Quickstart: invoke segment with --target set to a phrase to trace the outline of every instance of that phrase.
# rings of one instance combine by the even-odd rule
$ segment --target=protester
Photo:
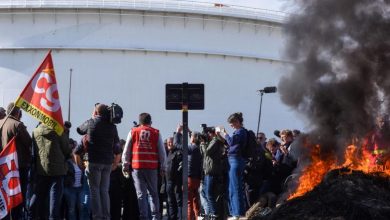
[[[90,198],[90,189],[89,184],[87,180],[87,176],[86,167],[88,167],[88,154],[86,151],[87,147],[85,146],[89,143],[87,143],[86,135],[85,135],[80,142],[73,151],[76,162],[76,164],[79,164],[83,171],[83,177],[85,181],[84,182],[82,187],[81,196],[81,208],[80,213],[81,211],[82,220],[86,220],[90,219],[91,215]]]
[[[84,171],[81,164],[77,164],[77,159],[78,155],[74,153],[77,145],[77,142],[70,138],[70,145],[72,152],[72,157],[67,162],[68,166],[68,170],[64,180],[64,198],[66,205],[67,210],[66,211],[66,215],[68,220],[78,220],[76,219],[83,220],[82,209],[82,205],[83,195],[82,193],[83,185],[85,182],[84,175]]]
[[[153,220],[160,220],[159,207],[159,202],[157,184],[157,171],[160,163],[161,167],[161,175],[163,175],[166,170],[165,164],[166,154],[163,144],[160,132],[151,126],[152,122],[150,114],[146,113],[141,113],[139,116],[139,122],[140,126],[131,129],[127,138],[124,151],[122,158],[123,166],[123,172],[128,176],[131,170],[134,181],[134,184],[137,192],[138,202],[140,213],[140,219],[142,220],[149,219],[149,209]],[[148,192],[152,198],[150,203],[148,206]]]
[[[35,155],[37,155],[36,162],[36,173],[37,175],[33,195],[31,199],[29,218],[30,220],[45,219],[46,217],[46,211],[49,210],[49,219],[60,219],[61,202],[63,193],[63,180],[67,170],[67,164],[66,160],[71,157],[71,150],[69,146],[69,137],[64,133],[61,137],[52,129],[42,123],[40,123],[38,127],[33,130],[33,142],[35,146]],[[49,197],[49,209],[45,206],[47,197]]]
[[[279,194],[283,191],[285,186],[283,185],[288,176],[290,176],[296,167],[297,163],[296,155],[293,154],[292,149],[294,139],[292,131],[287,129],[285,129],[280,132],[281,143],[279,149],[276,154],[275,157],[277,164],[275,168],[276,174],[275,172],[274,179],[275,179],[272,184],[275,194]]]
[[[281,165],[285,165],[286,173],[287,176],[291,174],[292,170],[295,168],[296,164],[296,160],[293,156],[291,152],[292,148],[291,147],[294,140],[292,131],[287,129],[280,131],[281,142],[282,141],[275,157],[279,161]]]
[[[266,146],[266,140],[267,140],[266,136],[263,132],[259,132],[257,135],[256,140],[259,145],[261,145],[264,149]]]
[[[279,150],[280,144],[275,138],[271,138],[267,143],[266,146],[266,150],[267,150],[265,154],[268,159],[271,160],[273,165],[276,165],[280,163],[281,162],[280,159],[281,159],[280,157],[278,161],[276,158],[276,154],[277,155]]]
[[[159,198],[159,207],[160,215],[161,217],[165,216],[169,216],[169,212],[168,208],[167,208],[165,214],[164,211],[164,201],[166,205],[166,207],[168,207],[168,200],[166,190],[167,183],[165,175],[164,176],[160,175],[158,175],[158,180]],[[165,139],[164,142],[164,148],[168,157],[168,139]],[[160,172],[161,165],[160,163],[159,166],[159,170]]]
[[[198,219],[200,212],[200,199],[199,192],[200,182],[202,175],[202,167],[198,165],[202,164],[202,157],[200,149],[200,132],[190,132],[190,143],[188,146],[188,188],[187,215],[187,219],[191,220]],[[174,137],[174,142],[177,148],[183,149],[182,143],[182,137],[183,126],[179,125],[176,130]]]
[[[200,150],[200,141],[199,139],[200,133],[194,131],[191,135],[190,144],[188,147],[188,213],[187,220],[197,220],[200,212],[200,197],[198,192],[200,185],[200,181],[202,174],[202,167],[199,165],[202,164],[202,158]]]
[[[21,121],[22,113],[19,107],[15,107],[14,103],[10,103],[7,108],[8,117],[4,118],[0,120],[0,136],[1,134],[0,143],[1,148],[0,151],[5,147],[12,138],[16,136],[16,150],[18,155],[19,175],[20,182],[23,198],[26,198],[26,193],[28,181],[28,172],[30,168],[31,158],[31,146],[32,140],[25,126]],[[27,211],[24,210],[25,204],[25,199],[22,204],[16,207],[11,210],[12,219],[22,219],[23,213]],[[4,109],[2,107],[0,110],[1,115]],[[6,219],[10,217],[9,215]]]
[[[224,214],[223,202],[225,189],[224,185],[224,175],[227,170],[227,166],[226,155],[224,155],[224,141],[222,137],[216,135],[215,130],[209,130],[202,133],[202,141],[200,145],[203,158],[204,185],[204,189],[206,200],[206,207],[204,207],[207,215],[207,218],[211,220],[221,219],[225,219]]]
[[[232,136],[229,136],[226,132],[226,130],[223,130],[222,133],[226,141],[229,146],[228,155],[229,167],[230,165],[229,174],[229,211],[232,217],[229,219],[237,219],[245,214],[245,209],[243,174],[245,165],[245,161],[242,155],[242,150],[247,142],[247,133],[243,126],[243,120],[242,113],[238,112],[230,115],[227,121],[234,130]]]
[[[122,219],[124,220],[126,219],[139,220],[139,209],[136,191],[134,184],[134,180],[132,176],[133,175],[126,175],[125,177],[123,172],[121,172],[121,179],[122,199],[123,211],[122,215]],[[123,152],[125,145],[126,141],[125,140],[122,147],[122,143],[121,142],[122,152]],[[121,171],[123,166],[121,162],[120,166],[120,170],[121,168]]]
[[[81,135],[87,135],[86,137],[88,144],[87,148],[88,156],[88,166],[86,170],[91,194],[90,199],[92,215],[93,219],[110,219],[110,201],[109,192],[110,176],[114,155],[114,146],[119,144],[119,139],[116,125],[110,122],[110,117],[108,107],[103,104],[96,104],[93,114],[93,118],[89,119],[77,128],[77,132]]]
[[[182,160],[182,148],[178,147],[179,146],[173,144],[173,137],[169,137],[167,141],[168,151],[168,155],[166,161],[166,171],[165,175],[167,183],[166,188],[167,195],[168,201],[168,214],[169,212],[168,220],[174,220],[181,219],[182,215],[182,173],[182,166],[181,168]]]
[[[120,165],[120,161],[122,154],[122,147],[125,143],[125,141],[121,139],[118,145],[114,147],[118,148],[120,149],[117,149],[115,154],[114,155],[114,163],[112,164],[112,168],[110,176],[110,185],[109,189],[110,201],[110,206],[111,220],[121,220],[122,204],[123,198],[124,196],[122,192],[121,179],[122,181],[122,170]]]

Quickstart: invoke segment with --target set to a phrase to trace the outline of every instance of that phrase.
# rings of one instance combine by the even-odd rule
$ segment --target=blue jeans
[[[110,213],[110,207],[109,188],[111,168],[111,164],[105,164],[89,163],[87,169],[87,173],[88,181],[90,188],[90,199],[92,216],[94,220],[108,220],[111,218]]]
[[[206,191],[206,185],[205,180],[202,180],[199,189],[200,200],[201,206],[204,212],[204,214],[209,214],[207,198],[207,195],[205,189]]]
[[[136,190],[139,208],[140,216],[140,220],[149,220],[149,207],[150,207],[150,211],[153,220],[160,220],[159,211],[159,201],[157,181],[157,170],[145,169],[134,169],[132,172],[132,176],[134,180],[134,185]],[[150,194],[151,198],[150,206],[148,204],[148,193]]]
[[[245,208],[244,189],[243,175],[245,164],[245,160],[241,157],[229,157],[228,159],[230,168],[229,169],[229,211],[231,216],[244,216],[245,212]]]
[[[64,199],[67,205],[67,212],[68,220],[73,220],[82,219],[81,204],[83,198],[82,197],[82,186],[78,187],[65,187],[64,190]],[[77,218],[76,212],[77,214],[77,210],[79,210],[79,214]]]
[[[60,216],[61,202],[63,194],[63,176],[43,176],[37,175],[37,182],[35,186],[35,190],[30,202],[29,216],[29,220],[46,219],[47,208],[45,205],[47,196],[49,195],[49,220],[59,220]]]
[[[205,189],[204,189],[206,196],[207,202],[207,206],[206,210],[207,210],[206,214],[211,215],[218,215],[217,211],[218,209],[217,199],[218,193],[218,187],[220,187],[216,176],[206,175],[204,178],[204,185]]]
[[[89,185],[87,181],[84,181],[82,188],[81,195],[81,208],[80,213],[81,211],[81,216],[80,220],[89,220],[90,218],[91,213],[90,202],[90,192]],[[85,171],[83,175],[83,178],[86,179],[87,175]]]

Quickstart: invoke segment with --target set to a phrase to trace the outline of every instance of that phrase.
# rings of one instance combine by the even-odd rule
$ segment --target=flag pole
[[[71,112],[70,114],[71,108],[71,96],[72,80],[72,74],[73,70],[71,67],[69,70],[70,74],[69,87],[68,103],[68,120],[70,123],[70,116]]]

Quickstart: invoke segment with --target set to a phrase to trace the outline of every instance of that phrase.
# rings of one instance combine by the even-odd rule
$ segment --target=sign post
[[[188,183],[188,110],[204,110],[204,84],[193,84],[183,83],[181,84],[166,84],[166,110],[182,110],[183,137],[182,144],[183,147],[182,150],[183,159],[182,164],[183,192],[182,209],[182,219],[187,219]]]

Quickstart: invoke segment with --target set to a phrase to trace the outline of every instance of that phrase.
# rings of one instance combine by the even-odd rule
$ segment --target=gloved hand
[[[129,178],[130,176],[130,174],[131,170],[129,165],[125,165],[125,163],[122,168],[122,172],[125,178]]]

